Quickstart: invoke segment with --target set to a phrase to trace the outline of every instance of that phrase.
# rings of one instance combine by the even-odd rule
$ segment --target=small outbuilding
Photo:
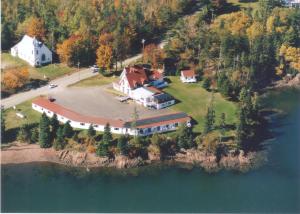
[[[197,82],[196,75],[194,70],[183,70],[182,69],[180,78],[183,83],[193,83]]]

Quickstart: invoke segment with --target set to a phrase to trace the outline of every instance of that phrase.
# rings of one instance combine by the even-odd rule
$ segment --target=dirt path
[[[1,152],[1,164],[16,164],[20,163],[41,162],[55,162],[59,161],[55,159],[57,159],[56,152],[55,150],[51,148],[47,149],[43,149],[38,146],[40,145],[34,144],[30,144],[14,143],[14,144],[8,147],[2,147]]]

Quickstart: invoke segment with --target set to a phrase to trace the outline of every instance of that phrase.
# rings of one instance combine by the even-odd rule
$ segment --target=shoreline
[[[113,168],[117,170],[120,169],[139,168],[145,166],[149,166],[157,164],[176,165],[184,165],[190,168],[201,168],[207,172],[211,173],[220,171],[221,170],[230,170],[244,172],[254,169],[264,164],[267,160],[267,151],[250,152],[246,156],[242,151],[238,154],[230,153],[226,156],[221,157],[220,161],[217,161],[214,155],[205,153],[196,149],[189,149],[175,155],[165,160],[161,160],[159,157],[149,156],[149,159],[145,160],[139,157],[131,159],[126,156],[118,155],[113,159],[110,159],[106,157],[98,157],[94,154],[83,152],[79,152],[66,150],[56,151],[52,148],[44,149],[40,148],[38,144],[13,143],[11,146],[3,147],[1,149],[1,165],[20,164],[44,162],[47,163],[54,163],[71,167],[76,167],[89,169],[90,168]]]

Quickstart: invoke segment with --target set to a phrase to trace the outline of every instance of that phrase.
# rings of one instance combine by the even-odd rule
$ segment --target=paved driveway
[[[76,112],[80,112],[81,114],[93,116],[105,117],[113,119],[119,119],[128,120],[132,119],[132,115],[136,105],[138,112],[140,118],[150,117],[158,115],[172,112],[170,109],[150,110],[138,104],[136,104],[132,101],[128,103],[122,103],[118,101],[114,95],[106,91],[106,88],[111,87],[111,85],[107,85],[99,87],[86,87],[88,88],[77,87],[65,88],[62,90],[53,91],[50,95],[54,97],[57,103]]]

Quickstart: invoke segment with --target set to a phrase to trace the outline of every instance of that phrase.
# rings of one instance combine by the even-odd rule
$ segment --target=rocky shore
[[[102,157],[98,157],[94,154],[83,152],[70,151],[68,150],[56,151],[52,148],[46,149],[39,148],[39,146],[35,144],[27,144],[15,143],[15,144],[6,148],[2,148],[1,155],[1,164],[12,164],[36,162],[52,162],[66,165],[76,167],[94,168],[97,167],[108,167],[120,169],[129,168],[134,168],[152,164],[152,163],[185,164],[195,167],[200,167],[209,172],[215,172],[223,169],[240,171],[244,172],[254,168],[266,162],[266,152],[251,152],[246,155],[241,151],[237,154],[233,152],[229,152],[228,156],[222,156],[218,162],[216,156],[194,149],[182,151],[175,156],[169,157],[165,160],[161,160],[161,158],[149,153],[149,157],[146,161],[139,157],[131,159],[126,156],[118,155],[113,158]]]

